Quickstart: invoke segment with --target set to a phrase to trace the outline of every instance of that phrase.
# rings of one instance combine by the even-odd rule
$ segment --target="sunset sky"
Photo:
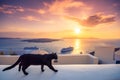
[[[0,0],[0,37],[27,38],[93,38],[112,39],[120,39],[120,0]]]

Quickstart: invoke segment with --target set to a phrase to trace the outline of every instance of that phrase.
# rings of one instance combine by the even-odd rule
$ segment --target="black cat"
[[[15,67],[18,63],[19,64],[19,68],[18,71],[20,71],[22,66],[22,70],[24,74],[27,75],[29,74],[25,71],[30,65],[41,65],[41,71],[44,72],[44,65],[48,66],[49,68],[55,72],[59,71],[55,69],[54,68],[52,65],[52,59],[53,59],[57,60],[58,58],[56,53],[52,53],[50,54],[46,54],[42,55],[38,54],[27,54],[21,55],[17,61],[12,65],[2,70],[5,71]]]

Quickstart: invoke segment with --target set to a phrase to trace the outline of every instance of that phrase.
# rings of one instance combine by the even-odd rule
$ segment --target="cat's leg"
[[[20,62],[18,71],[20,71],[22,66],[22,62],[21,64]]]
[[[44,65],[41,65],[41,71],[44,72]]]
[[[31,65],[23,65],[22,68],[23,73],[26,75],[28,75],[28,72],[27,74],[26,69]]]
[[[49,68],[55,72],[58,72],[58,70],[54,69],[54,67],[50,64],[46,66],[50,67]]]

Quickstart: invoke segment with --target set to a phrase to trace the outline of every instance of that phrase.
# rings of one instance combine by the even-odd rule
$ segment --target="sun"
[[[74,30],[75,34],[80,34],[81,31],[80,28],[75,28]]]

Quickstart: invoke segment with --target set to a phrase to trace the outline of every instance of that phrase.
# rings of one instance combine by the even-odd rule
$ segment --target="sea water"
[[[120,39],[62,39],[58,41],[49,42],[39,43],[41,42],[34,43],[36,42],[25,42],[21,41],[25,39],[23,39],[0,39],[0,51],[5,51],[3,52],[8,51],[6,52],[14,51],[18,51],[19,53],[17,54],[23,54],[23,53],[19,51],[23,51],[24,49],[24,47],[35,47],[35,46],[39,48],[39,50],[44,50],[48,52],[48,53],[55,52],[59,54],[61,54],[61,52],[60,52],[62,48],[70,47],[70,46],[74,48],[74,50],[70,52],[67,53],[72,54],[81,54],[79,53],[85,54],[95,50],[95,47],[102,46],[113,46],[117,48],[118,47],[120,47]]]

